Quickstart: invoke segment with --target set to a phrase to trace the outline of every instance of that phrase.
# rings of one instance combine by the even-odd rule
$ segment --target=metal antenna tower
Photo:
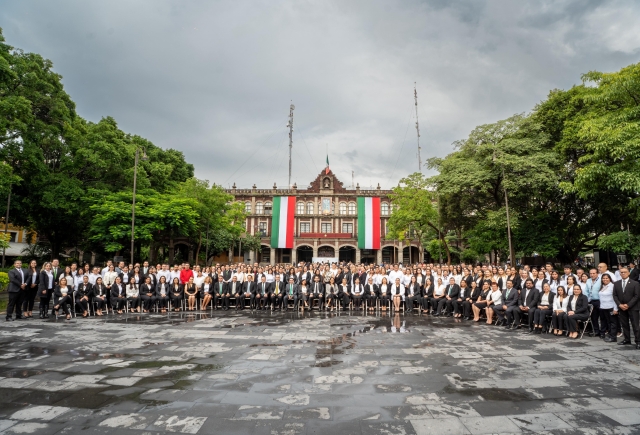
[[[285,126],[289,128],[289,173],[288,188],[291,188],[291,182],[292,162],[292,148],[293,142],[292,138],[293,128],[293,113],[295,106],[291,103],[290,108],[289,120],[287,126]]]
[[[414,82],[414,96],[416,112],[416,123],[415,123],[417,134],[417,139],[418,151],[417,155],[419,164],[419,171],[421,171],[422,162],[421,161],[421,149],[419,141],[420,137],[419,125],[418,118],[418,99],[417,95],[416,82]]]

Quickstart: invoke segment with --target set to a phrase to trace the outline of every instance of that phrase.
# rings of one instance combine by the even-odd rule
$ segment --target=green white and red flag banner
[[[357,197],[358,211],[358,249],[380,249],[380,197]]]
[[[295,197],[291,196],[285,196],[281,197],[273,197],[271,236],[271,248],[293,248],[294,223]]]

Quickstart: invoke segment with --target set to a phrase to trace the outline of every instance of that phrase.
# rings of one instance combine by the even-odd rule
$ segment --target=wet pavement
[[[533,335],[482,324],[413,314],[396,316],[337,313],[216,312],[212,315],[160,314],[119,316],[71,320],[33,320],[0,324],[0,433],[69,434],[144,434],[167,433],[210,434],[381,434],[487,434],[491,433],[640,434],[640,351],[590,338],[573,340],[546,335]]]

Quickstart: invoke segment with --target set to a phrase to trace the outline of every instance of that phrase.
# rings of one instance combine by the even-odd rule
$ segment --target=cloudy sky
[[[296,104],[292,182],[305,187],[323,167],[328,146],[331,167],[347,186],[351,184],[351,170],[362,187],[395,185],[399,178],[418,169],[413,86],[417,82],[423,160],[432,156],[443,156],[452,151],[452,141],[465,138],[473,127],[528,111],[554,88],[568,88],[580,82],[580,74],[592,70],[613,71],[640,60],[640,3],[633,1],[427,1],[223,1],[106,0],[42,1],[0,0],[0,25],[9,44],[50,58],[82,116],[94,122],[112,115],[123,130],[146,137],[160,147],[180,149],[196,169],[196,176],[226,186],[235,183],[240,187],[286,186],[288,175],[288,138],[286,126],[290,103]]]

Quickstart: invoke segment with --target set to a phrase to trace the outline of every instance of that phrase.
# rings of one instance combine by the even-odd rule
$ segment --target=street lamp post
[[[135,207],[136,199],[137,177],[137,169],[139,157],[139,152],[140,148],[136,148],[135,156],[134,171],[133,190],[132,211],[131,248],[131,264],[134,264],[134,248],[135,240],[134,236],[135,228]],[[143,149],[143,154],[141,158],[144,162],[148,160],[148,158],[146,154],[146,150]]]
[[[506,186],[504,184],[505,177],[504,173],[504,169],[501,165],[501,171],[503,184],[503,188],[505,200],[505,204],[507,224],[507,232],[509,248],[509,257],[511,262],[511,266],[515,266],[515,253],[514,248],[512,242],[510,222],[509,208],[508,201],[508,195],[506,190]],[[496,159],[496,154],[494,150],[492,159],[495,163]]]

